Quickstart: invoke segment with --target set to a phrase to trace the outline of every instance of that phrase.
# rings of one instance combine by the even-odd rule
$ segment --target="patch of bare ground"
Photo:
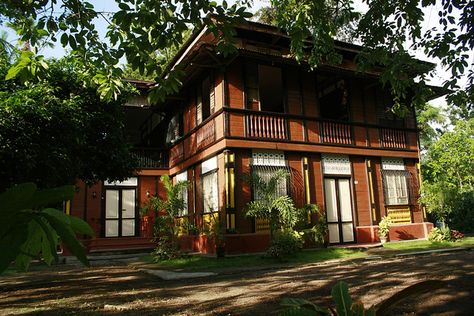
[[[279,303],[283,297],[299,297],[323,304],[331,304],[330,289],[337,281],[344,280],[349,283],[351,295],[355,299],[360,299],[367,305],[378,303],[393,293],[421,280],[436,279],[448,281],[446,287],[405,301],[392,311],[392,315],[472,315],[474,307],[474,251],[461,252],[368,261],[357,260],[260,271],[249,271],[197,279],[165,281],[127,266],[118,266],[86,268],[57,267],[49,271],[33,272],[0,278],[0,315],[61,315],[65,314],[94,315],[259,315],[276,314],[280,308]]]

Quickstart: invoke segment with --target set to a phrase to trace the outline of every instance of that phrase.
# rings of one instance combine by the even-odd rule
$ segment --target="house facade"
[[[226,57],[214,52],[215,38],[204,29],[194,35],[176,55],[169,67],[179,67],[186,75],[180,92],[159,105],[149,106],[143,98],[132,100],[126,107],[127,131],[136,147],[134,151],[140,163],[136,176],[122,182],[103,182],[90,187],[78,183],[78,191],[70,206],[70,213],[88,220],[98,236],[87,243],[91,251],[109,249],[150,247],[153,217],[139,215],[139,208],[151,196],[166,196],[158,177],[167,174],[175,181],[187,180],[190,184],[183,194],[187,207],[177,221],[182,224],[181,237],[183,250],[213,252],[213,245],[203,232],[211,220],[217,216],[227,228],[226,253],[263,251],[269,244],[269,222],[245,217],[245,205],[254,198],[253,190],[243,175],[255,172],[264,178],[282,168],[291,174],[278,190],[292,197],[297,207],[316,203],[323,211],[329,227],[329,244],[362,243],[378,242],[377,225],[383,216],[390,215],[394,222],[389,236],[391,240],[425,238],[432,227],[418,201],[420,186],[419,145],[415,114],[412,110],[403,118],[396,117],[388,110],[393,104],[389,91],[380,85],[378,72],[358,73],[353,60],[361,47],[341,42],[336,42],[336,48],[343,56],[343,62],[336,66],[323,65],[314,71],[294,61],[289,50],[289,39],[274,27],[252,22],[236,27],[235,44],[239,53]],[[137,86],[145,91],[149,83],[136,81]],[[315,213],[309,220],[315,222],[318,217]]]

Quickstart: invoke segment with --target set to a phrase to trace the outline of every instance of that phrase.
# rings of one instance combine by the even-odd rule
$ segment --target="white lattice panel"
[[[402,158],[382,158],[382,169],[385,170],[405,170],[405,167],[404,162]]]
[[[252,154],[252,165],[257,166],[286,166],[284,152],[280,151],[253,151]]]
[[[323,169],[323,173],[326,174],[349,175],[351,175],[351,166],[350,161],[348,156],[344,155],[331,155],[323,154],[322,157]]]

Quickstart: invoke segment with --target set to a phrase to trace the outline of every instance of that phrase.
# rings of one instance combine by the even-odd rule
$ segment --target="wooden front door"
[[[326,213],[329,232],[329,243],[335,244],[340,243],[349,243],[355,241],[352,211],[352,204],[350,183],[350,178],[325,178],[324,181],[325,197]]]
[[[114,188],[105,190],[105,237],[127,237],[136,236],[137,226],[136,205],[136,188]]]

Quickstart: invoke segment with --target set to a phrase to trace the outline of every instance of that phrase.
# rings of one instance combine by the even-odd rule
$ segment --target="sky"
[[[429,80],[428,84],[440,86],[445,80],[450,78],[450,73],[443,70],[439,63],[439,61],[428,58],[426,56],[422,50],[412,51],[416,58],[437,64],[435,77]],[[105,12],[104,16],[111,16],[107,13],[118,11],[118,7],[115,0],[89,0],[94,6],[97,11]],[[437,24],[438,15],[437,14],[438,10],[436,8],[433,8],[425,10],[425,20],[423,24],[424,29],[427,29]],[[66,53],[65,49],[58,43],[54,48],[47,47],[43,48],[39,53],[47,57],[60,57],[65,55]],[[96,28],[100,35],[104,36],[106,32],[108,23],[104,18],[99,18],[95,20]],[[252,9],[253,13],[262,7],[271,5],[269,0],[254,0],[254,4]],[[363,0],[355,0],[354,4],[357,11],[363,12],[367,10],[367,5],[361,1]],[[13,32],[0,27],[0,31],[2,30],[7,31],[7,39],[12,43],[16,43],[17,36]],[[439,98],[430,102],[432,104],[444,107],[446,103],[444,98]],[[229,3],[235,2],[232,0],[228,0]],[[474,53],[471,53],[471,54],[474,59]],[[465,80],[460,82],[464,84]],[[220,0],[219,3],[223,1]]]

